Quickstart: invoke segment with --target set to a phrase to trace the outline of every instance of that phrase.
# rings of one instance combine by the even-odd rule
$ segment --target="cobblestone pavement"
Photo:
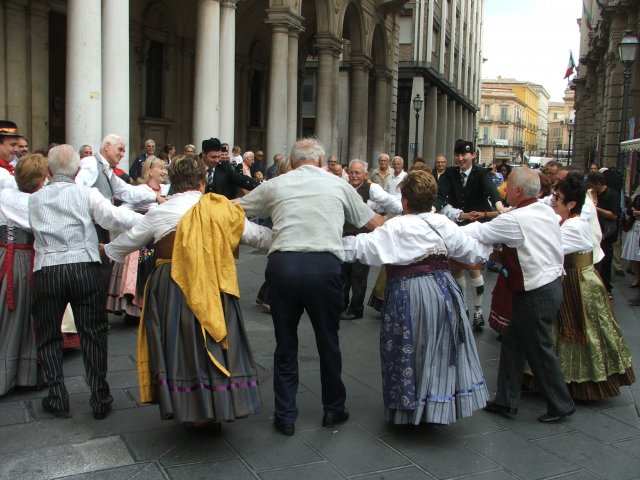
[[[604,401],[578,404],[576,414],[563,424],[545,426],[535,420],[545,409],[544,402],[536,395],[524,395],[518,416],[510,420],[483,412],[449,426],[395,427],[384,421],[378,351],[379,314],[367,307],[364,319],[342,323],[340,335],[351,421],[334,429],[322,428],[318,357],[309,321],[301,321],[299,351],[301,382],[298,397],[300,412],[294,437],[283,437],[272,426],[273,395],[271,386],[274,343],[271,320],[253,301],[263,279],[266,258],[242,248],[238,271],[246,326],[260,371],[263,414],[225,425],[220,436],[191,435],[173,421],[161,421],[157,406],[138,403],[136,364],[136,327],[125,326],[122,317],[110,317],[112,328],[109,338],[109,380],[114,398],[113,410],[106,420],[97,421],[92,418],[80,351],[65,354],[65,376],[71,399],[72,419],[60,419],[43,412],[40,402],[46,390],[13,392],[0,400],[0,478],[13,479],[202,479],[339,479],[350,478],[398,480],[467,478],[476,480],[539,479],[640,479],[640,386],[625,387],[620,397]],[[627,299],[640,291],[626,288],[629,278],[614,276],[614,308],[639,370],[640,346],[640,307],[627,307]],[[500,344],[489,328],[475,336],[489,390],[495,389]],[[488,293],[494,285],[495,273],[485,273]],[[372,269],[369,286],[373,285],[377,269]],[[490,299],[489,293],[485,297],[486,312]]]

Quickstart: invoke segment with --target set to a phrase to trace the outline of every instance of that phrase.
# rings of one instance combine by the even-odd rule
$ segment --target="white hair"
[[[525,166],[520,166],[513,168],[509,177],[509,185],[513,187],[521,187],[523,190],[523,195],[527,198],[537,198],[540,191],[540,177],[536,171]]]
[[[291,166],[295,168],[298,165],[304,163],[313,163],[317,164],[324,157],[325,153],[324,147],[314,138],[304,138],[297,141],[292,148],[290,155]]]
[[[78,153],[73,146],[67,144],[63,144],[54,147],[49,151],[47,159],[48,167],[53,175],[63,175],[69,177],[74,177],[78,171],[78,167],[80,162],[80,158]]]
[[[365,172],[368,170],[368,166],[367,162],[364,161],[359,159],[354,159],[349,162],[349,169],[355,163],[362,165]]]
[[[243,161],[247,158],[250,157],[255,157],[254,153],[251,151],[247,151],[242,155]]]
[[[107,144],[112,145],[117,145],[120,143],[124,143],[123,139],[119,136],[116,134],[112,133],[107,135],[103,138],[103,139],[101,143],[101,151],[104,150],[104,149]]]

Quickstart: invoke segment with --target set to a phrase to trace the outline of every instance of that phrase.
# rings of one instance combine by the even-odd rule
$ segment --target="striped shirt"
[[[29,221],[35,237],[34,249],[35,253],[34,272],[48,266],[85,262],[100,262],[99,247],[94,221],[104,228],[123,230],[128,229],[142,219],[141,215],[132,211],[115,207],[96,190],[73,183],[73,178],[62,176],[55,176],[47,186],[31,195],[29,202]]]

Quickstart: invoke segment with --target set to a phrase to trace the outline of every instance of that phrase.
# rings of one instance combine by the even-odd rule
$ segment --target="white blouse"
[[[591,251],[593,247],[593,234],[590,227],[588,219],[581,216],[577,217],[567,218],[561,226],[561,233],[563,252],[564,255],[576,252]]]
[[[183,215],[200,200],[202,194],[198,191],[189,191],[173,195],[168,201],[150,210],[139,223],[105,246],[105,252],[112,260],[122,263],[127,255],[152,241],[156,242],[171,232],[176,230],[179,222]],[[260,250],[268,250],[272,240],[271,230],[266,227],[257,225],[245,219],[245,226],[241,239],[241,243],[250,245]]]
[[[357,260],[365,264],[377,266],[385,264],[406,265],[413,263],[433,254],[443,254],[449,257],[462,262],[472,264],[488,258],[493,249],[492,245],[485,245],[470,237],[448,218],[443,215],[430,212],[426,213],[405,215],[393,218],[387,221],[380,227],[371,232],[343,238],[343,244],[345,252],[345,261],[350,262]]]
[[[26,231],[31,231],[31,227],[29,221],[29,199],[31,194],[23,192],[15,188],[5,188],[0,191],[0,225],[16,226]]]

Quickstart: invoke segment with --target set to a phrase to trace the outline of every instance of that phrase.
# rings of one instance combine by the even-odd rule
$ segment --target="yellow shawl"
[[[225,197],[210,193],[203,196],[181,219],[177,228],[172,257],[172,278],[182,290],[190,309],[201,325],[203,332],[203,342],[206,348],[205,332],[226,348],[226,326],[220,292],[239,297],[239,291],[234,254],[239,244],[244,228],[244,211]],[[141,401],[151,401],[151,388],[148,367],[148,351],[142,317],[141,319],[138,340],[138,365],[141,393]],[[221,362],[208,352],[212,361],[226,376],[230,375]]]

